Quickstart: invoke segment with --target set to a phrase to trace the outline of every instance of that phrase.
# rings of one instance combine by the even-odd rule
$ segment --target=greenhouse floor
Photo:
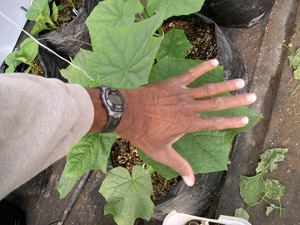
[[[236,143],[232,153],[232,161],[219,194],[219,198],[214,203],[214,207],[210,216],[227,215],[233,215],[235,210],[240,207],[246,207],[243,203],[239,193],[239,175],[254,175],[257,164],[259,160],[259,155],[267,149],[275,147],[283,147],[289,150],[285,161],[279,163],[279,167],[268,176],[278,180],[287,187],[281,202],[284,209],[280,218],[278,211],[273,211],[269,217],[265,215],[265,203],[249,209],[251,225],[260,225],[283,224],[293,225],[300,224],[300,145],[300,90],[290,97],[290,93],[296,88],[297,82],[293,77],[293,71],[289,66],[288,56],[292,53],[280,42],[285,40],[287,44],[292,42],[294,50],[300,46],[300,0],[277,0],[271,12],[265,16],[260,23],[249,28],[221,28],[234,43],[244,59],[248,69],[249,83],[250,92],[255,92],[258,97],[257,103],[250,106],[255,112],[265,116],[249,132],[239,134],[236,139]],[[43,194],[34,197],[26,197],[23,202],[27,217],[27,224],[32,225],[47,225],[60,220],[71,196],[70,194],[64,200],[59,200],[58,185],[60,176],[66,159],[62,159],[53,165],[53,170],[48,184]],[[111,215],[104,216],[104,209],[105,199],[97,192],[105,175],[99,171],[93,171],[87,181],[64,224],[97,225],[95,224],[111,225],[115,224]],[[162,224],[161,220],[148,222],[138,221],[136,224],[146,224],[155,225]]]

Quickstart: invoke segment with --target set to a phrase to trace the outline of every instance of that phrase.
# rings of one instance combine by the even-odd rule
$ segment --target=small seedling
[[[235,213],[235,217],[239,217],[244,219],[249,220],[249,215],[247,211],[252,207],[259,204],[264,201],[270,205],[266,207],[266,215],[268,216],[274,209],[278,209],[281,217],[282,209],[280,198],[284,195],[285,188],[283,184],[278,181],[274,179],[269,179],[265,180],[262,176],[269,171],[271,172],[278,167],[276,163],[284,160],[286,156],[288,150],[285,148],[273,148],[265,151],[260,157],[261,161],[260,161],[256,170],[256,175],[251,177],[247,177],[241,175],[239,180],[240,190],[240,194],[244,202],[249,206],[246,210],[242,208],[236,209]],[[272,201],[278,201],[279,206],[275,205]]]

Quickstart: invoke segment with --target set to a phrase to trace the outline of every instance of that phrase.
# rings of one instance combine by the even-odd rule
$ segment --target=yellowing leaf
[[[266,197],[271,199],[274,200],[279,200],[284,194],[285,189],[284,185],[279,182],[279,181],[272,179],[268,179],[264,181],[265,185],[265,191]]]

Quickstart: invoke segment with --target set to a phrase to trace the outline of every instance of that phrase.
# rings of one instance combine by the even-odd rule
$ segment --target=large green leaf
[[[173,16],[187,15],[200,11],[203,5],[205,0],[149,0],[147,6],[147,12],[149,12],[151,16],[152,14],[153,16],[154,12],[159,12],[166,9],[165,19],[169,18]]]
[[[268,168],[271,172],[272,171],[277,168],[277,166],[276,162],[284,161],[288,149],[284,148],[272,148],[274,149],[269,149],[264,152],[264,153],[260,155],[260,160],[262,160],[258,163],[258,167],[256,168],[256,172],[259,173],[261,172],[264,173],[268,171]]]
[[[28,38],[24,40],[20,46],[20,51],[16,50],[11,53],[6,57],[5,61],[6,63],[9,67],[6,71],[7,73],[11,72],[14,72],[16,66],[17,67],[19,64],[24,63],[30,65],[30,64],[36,57],[38,53],[38,44],[31,39],[32,38]]]
[[[48,0],[36,0],[33,4],[29,9],[26,14],[26,18],[32,21],[33,21],[37,20],[39,16],[44,10],[47,6],[48,4]]]
[[[150,197],[153,192],[150,173],[148,174],[146,170],[139,166],[134,166],[132,172],[132,177],[129,173],[125,168],[119,167],[113,169],[108,173],[107,177],[103,182],[101,187],[99,191],[105,198],[107,202],[105,206],[105,214],[111,213],[118,225],[132,225],[136,218],[142,218],[146,220],[150,219],[153,213],[154,205],[150,198]]]
[[[233,137],[239,132],[247,131],[256,121],[260,117],[247,107],[243,106],[225,110],[202,113],[200,115],[204,117],[213,116],[231,116],[246,115],[249,117],[250,121],[248,125],[242,128],[216,131],[205,130],[184,135],[180,140],[173,144],[174,149],[186,159],[187,159],[193,168],[195,174],[202,173],[206,173],[224,170],[227,170],[228,158],[232,143]],[[155,82],[174,76],[176,76],[201,63],[201,61],[195,60],[178,60],[167,56],[161,60],[154,66],[150,76],[150,82]],[[143,161],[150,165],[160,174],[166,178],[170,179],[178,175],[178,173],[169,167],[155,161],[139,150],[139,154]],[[192,87],[197,87],[209,83],[221,82],[223,80],[221,67],[217,67],[217,68],[201,76],[189,86]]]
[[[107,0],[101,2],[95,7],[93,11],[87,19],[86,23],[88,27],[91,38],[92,43],[94,46],[97,42],[100,34],[104,27],[108,26],[109,27],[120,27],[135,22],[135,14],[143,12],[143,7],[139,0]]]
[[[80,178],[80,176],[74,177],[69,177],[65,176],[65,168],[63,172],[64,173],[62,173],[58,187],[59,188],[57,188],[60,194],[60,199],[61,199],[65,198],[68,193],[72,190],[74,186]]]
[[[246,203],[250,206],[256,204],[259,200],[259,194],[265,191],[265,185],[262,176],[262,174],[258,174],[258,175],[251,177],[240,176],[239,180],[240,190],[240,194],[242,197],[245,203]]]
[[[70,177],[75,177],[80,176],[88,170],[101,169],[106,174],[107,168],[107,162],[111,149],[112,145],[116,138],[116,134],[113,133],[109,134],[93,133],[87,135],[79,142],[73,146],[67,155],[67,163],[65,169],[65,176]]]
[[[158,61],[166,56],[172,56],[173,58],[184,59],[187,54],[187,52],[192,46],[192,45],[188,40],[183,30],[175,29],[173,29],[168,32],[163,40],[156,57]]]
[[[89,57],[87,62],[89,69],[89,73],[95,77],[100,76],[101,82],[103,85],[112,86],[116,88],[124,88],[129,89],[138,87],[147,83],[152,66],[154,62],[155,56],[162,40],[162,37],[155,37],[152,35],[162,23],[164,15],[164,13],[160,13],[142,22],[130,24],[122,27],[112,28],[104,28],[99,37],[99,41],[97,42],[97,46],[94,46],[94,53]]]
[[[264,181],[265,185],[265,191],[266,197],[271,199],[274,200],[279,200],[284,194],[285,190],[285,186],[278,181],[273,179],[268,179]]]
[[[75,84],[79,84],[85,87],[92,88],[101,85],[100,78],[98,77],[94,77],[94,81],[92,81],[80,70],[71,65],[64,69],[60,70],[61,73],[63,77],[67,79],[69,83]],[[84,71],[88,71],[87,60],[88,57],[91,56],[92,52],[82,49],[80,49],[80,50],[72,62],[72,63],[80,68]]]

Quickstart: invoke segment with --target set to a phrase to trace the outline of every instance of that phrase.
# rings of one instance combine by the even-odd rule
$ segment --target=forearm
[[[46,79],[23,74],[9,74],[7,75],[0,75],[0,169],[0,199],[38,173],[65,155],[73,144],[79,141],[90,129],[94,118],[94,109],[90,98],[85,89],[78,85],[72,85],[66,84],[54,79]]]

